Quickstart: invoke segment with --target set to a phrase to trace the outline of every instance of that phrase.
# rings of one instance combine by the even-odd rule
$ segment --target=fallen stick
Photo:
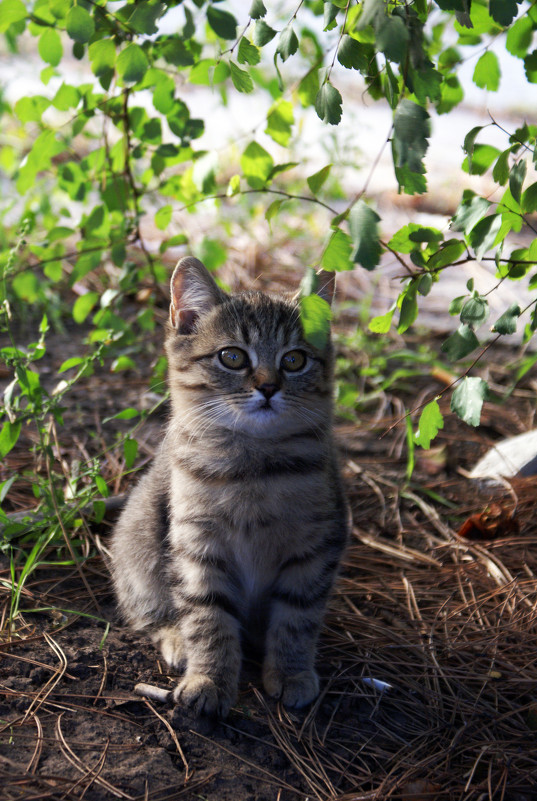
[[[133,688],[136,694],[159,703],[169,703],[171,700],[172,692],[156,686],[145,683],[139,683]]]

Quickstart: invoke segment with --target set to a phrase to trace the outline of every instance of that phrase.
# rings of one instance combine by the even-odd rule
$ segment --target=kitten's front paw
[[[319,678],[316,672],[312,670],[306,670],[294,675],[286,675],[281,671],[274,668],[264,671],[263,681],[266,692],[272,697],[280,699],[285,706],[293,708],[300,708],[305,706],[315,699],[319,692]]]
[[[195,715],[217,715],[223,718],[227,716],[235,698],[225,689],[218,687],[210,677],[204,674],[187,674],[179,683],[173,692],[173,699],[175,703],[180,703],[193,711]]]
[[[160,650],[166,662],[173,668],[180,669],[184,669],[185,661],[186,657],[183,639],[178,629],[172,626],[164,626],[152,634],[152,641]]]

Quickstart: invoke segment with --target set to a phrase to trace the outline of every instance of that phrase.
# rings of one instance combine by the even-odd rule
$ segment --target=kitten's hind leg
[[[184,669],[186,664],[186,654],[184,640],[177,626],[163,626],[156,630],[151,636],[152,641],[156,647],[160,649],[163,657],[169,666],[176,669]]]

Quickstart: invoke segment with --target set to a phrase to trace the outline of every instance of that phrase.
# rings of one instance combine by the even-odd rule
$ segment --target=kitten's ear
[[[205,266],[197,259],[193,257],[185,257],[179,261],[172,275],[170,287],[170,323],[179,333],[190,334],[198,317],[202,315],[224,300],[226,296],[219,288]]]
[[[316,294],[326,301],[331,305],[335,294],[336,278],[335,272],[331,271],[322,270],[317,273],[317,283]]]

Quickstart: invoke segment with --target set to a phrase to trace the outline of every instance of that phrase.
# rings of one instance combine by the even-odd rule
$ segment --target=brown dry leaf
[[[497,503],[492,503],[485,508],[480,514],[471,515],[463,524],[459,530],[458,535],[467,539],[474,540],[491,540],[510,536],[514,536],[519,533],[519,526],[518,521],[509,510]]]

